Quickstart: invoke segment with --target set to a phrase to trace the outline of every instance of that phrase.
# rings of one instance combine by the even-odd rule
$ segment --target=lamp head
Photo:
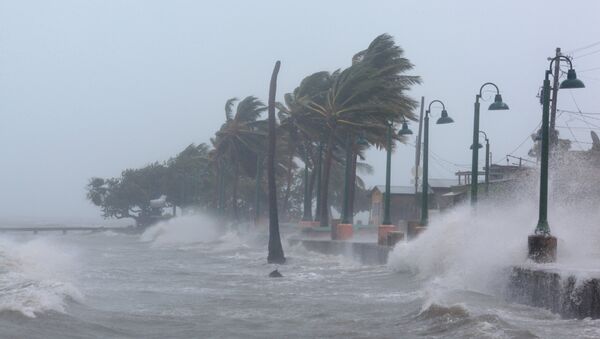
[[[453,123],[454,121],[453,119],[449,117],[447,112],[444,108],[441,113],[441,117],[438,119],[436,123],[439,124],[444,124]]]
[[[399,137],[400,136],[407,135],[411,135],[413,134],[412,129],[411,131],[408,127],[408,124],[405,122],[403,122],[402,127],[398,132]]]
[[[478,143],[478,147],[476,148],[480,149],[483,148],[483,145],[480,143]],[[473,145],[472,146],[471,144],[470,149],[473,150]]]
[[[561,90],[562,89],[569,89],[584,88],[585,86],[583,82],[581,80],[577,79],[576,73],[574,69],[569,69],[567,75],[567,79],[563,81],[560,85]]]
[[[491,104],[488,109],[491,110],[508,110],[509,108],[507,104],[503,102],[501,94],[496,94],[495,96],[494,103]]]

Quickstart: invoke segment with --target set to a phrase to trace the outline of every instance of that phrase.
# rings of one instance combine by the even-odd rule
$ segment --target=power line
[[[559,109],[556,111],[572,114],[576,114],[593,115],[600,115],[600,112],[585,112],[573,111],[566,109]]]
[[[566,113],[575,114],[592,115],[600,115],[600,112],[586,112],[574,111],[570,110],[558,109],[558,111]]]
[[[510,155],[512,155],[518,150],[530,139],[530,135],[528,135],[515,149],[508,153]],[[541,121],[540,121],[531,133],[531,134],[536,133],[539,128],[541,125]]]
[[[571,126],[569,125],[565,122],[568,125],[558,125],[554,127],[561,128],[579,129],[586,130],[595,130],[599,128],[586,127],[582,126]]]
[[[589,71],[600,70],[600,65],[599,67],[595,67],[587,69],[577,71],[580,73],[588,72]],[[599,51],[600,53],[600,50]]]
[[[577,138],[576,137],[572,129],[568,124],[568,122],[565,122],[566,126],[567,124],[567,129],[568,129],[571,135],[575,141],[579,146],[582,150],[583,148],[581,144]]]
[[[576,57],[577,59],[587,56],[595,54],[600,52],[600,49],[596,50],[595,50],[591,52],[581,55],[580,55]]]
[[[569,51],[567,54],[572,54],[576,52],[600,45],[600,41],[595,42],[588,45],[583,46]]]

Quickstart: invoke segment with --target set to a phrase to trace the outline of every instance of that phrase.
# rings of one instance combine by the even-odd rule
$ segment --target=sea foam
[[[0,238],[0,312],[18,312],[29,317],[34,317],[39,314],[49,311],[66,312],[67,300],[83,301],[83,295],[72,282],[72,273],[76,267],[75,259],[76,255],[74,249],[69,249],[50,238],[38,237],[31,240],[23,241],[7,238]]]

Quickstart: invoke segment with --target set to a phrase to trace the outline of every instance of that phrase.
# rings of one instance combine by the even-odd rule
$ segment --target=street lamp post
[[[476,100],[474,106],[474,119],[473,140],[472,145],[479,145],[479,129],[480,107],[479,100],[482,98],[483,90],[488,85],[495,87],[496,91],[494,102],[489,106],[488,110],[508,110],[509,108],[507,104],[502,101],[502,96],[500,95],[499,88],[494,83],[488,82],[482,85],[479,92],[476,96]],[[472,147],[472,158],[471,181],[471,203],[473,206],[477,203],[478,183],[478,147]]]
[[[391,160],[393,127],[391,121],[387,126],[387,132],[386,139],[387,143],[386,148],[387,152],[386,171],[386,189],[384,197],[384,216],[382,224],[378,228],[378,244],[382,245],[387,244],[387,234],[396,230],[396,226],[392,224],[390,211],[391,193]],[[398,131],[398,136],[409,135],[413,133],[408,127],[406,120],[404,120],[401,130]]]
[[[453,119],[449,117],[443,102],[439,100],[434,100],[430,102],[424,118],[423,161],[422,187],[421,190],[422,195],[421,208],[421,215],[420,226],[427,226],[428,222],[428,169],[429,133],[429,118],[432,104],[439,103],[442,105],[441,117],[436,122],[436,124],[443,124],[454,123]]]
[[[353,237],[353,217],[351,209],[350,195],[351,185],[355,185],[351,181],[352,173],[354,136],[350,131],[346,137],[345,152],[346,150],[345,161],[344,188],[342,207],[342,220],[336,227],[335,236],[334,238],[338,240],[347,240]],[[363,146],[369,144],[361,135],[356,142],[359,145]]]
[[[557,56],[551,59],[549,67],[545,72],[545,76],[543,84],[542,97],[543,110],[542,118],[541,139],[542,143],[541,148],[540,188],[539,205],[539,219],[534,234],[528,237],[528,243],[529,257],[536,262],[553,262],[556,258],[557,242],[556,238],[551,235],[547,218],[548,200],[548,171],[549,149],[549,118],[550,96],[550,83],[549,76],[552,75],[552,64],[556,61],[562,59],[567,61],[569,65],[569,69],[567,75],[567,79],[562,82],[560,86],[561,89],[567,89],[584,88],[585,86],[583,82],[577,78],[570,59],[564,56]]]
[[[488,196],[489,192],[489,176],[490,168],[489,170],[490,164],[490,147],[489,140],[487,134],[483,131],[479,131],[479,133],[484,135],[485,141],[486,142],[485,151],[486,156],[485,163],[485,189],[486,197]],[[480,149],[483,147],[480,143],[476,146]],[[473,149],[473,145],[471,145],[470,149],[472,150]]]
[[[386,137],[387,143],[386,151],[387,149],[386,168],[386,189],[384,201],[384,216],[383,220],[382,225],[392,225],[390,211],[391,184],[391,158],[392,136],[392,125],[390,122],[387,127],[387,133]]]
[[[487,198],[489,194],[489,184],[490,164],[490,146],[489,139],[486,133],[482,131],[480,131],[484,136],[486,144],[485,149],[486,158],[485,163],[485,192]]]

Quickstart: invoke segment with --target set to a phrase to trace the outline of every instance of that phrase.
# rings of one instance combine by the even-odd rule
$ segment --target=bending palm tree
[[[268,255],[267,259],[268,263],[274,263],[281,264],[285,263],[285,257],[283,251],[279,230],[276,190],[275,173],[276,132],[275,109],[276,83],[281,61],[277,61],[274,68],[270,84],[268,107],[268,161],[267,165],[268,179],[269,213],[269,234]]]
[[[332,83],[323,101],[311,100],[305,104],[324,122],[322,132],[325,137],[326,144],[320,204],[321,226],[329,226],[328,205],[328,188],[333,152],[335,147],[340,144],[340,135],[347,133],[365,133],[365,137],[371,143],[378,144],[388,124],[400,121],[403,116],[409,119],[414,119],[412,111],[416,106],[416,102],[403,93],[413,85],[420,82],[419,77],[400,75],[405,71],[410,70],[413,66],[408,60],[402,57],[403,51],[395,45],[391,36],[385,34],[376,38],[366,50],[356,55],[354,64],[341,72],[333,72],[332,77]]]
[[[226,121],[217,133],[214,142],[213,160],[220,164],[228,163],[228,167],[232,168],[233,174],[233,182],[232,203],[233,215],[235,220],[239,219],[238,202],[238,183],[241,172],[249,176],[253,175],[256,169],[257,151],[265,148],[266,134],[266,121],[256,119],[267,109],[262,102],[253,96],[248,96],[239,102],[234,115],[233,110],[233,106],[237,99],[233,98],[228,100],[225,105]],[[225,172],[220,169],[221,175]]]

